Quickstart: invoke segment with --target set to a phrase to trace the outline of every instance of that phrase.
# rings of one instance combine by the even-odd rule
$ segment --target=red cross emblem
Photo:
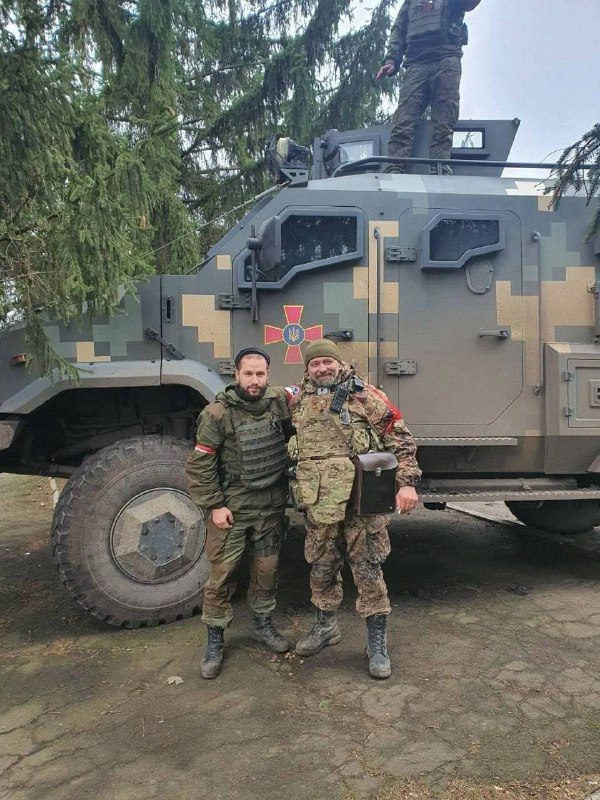
[[[313,341],[323,338],[323,326],[318,324],[305,329],[300,323],[304,307],[300,305],[283,305],[286,323],[282,329],[271,325],[264,325],[264,341],[265,345],[283,342],[287,345],[284,364],[303,364],[303,358],[301,348],[302,343],[306,341]]]

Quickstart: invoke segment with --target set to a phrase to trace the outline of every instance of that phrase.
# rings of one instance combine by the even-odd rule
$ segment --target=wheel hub
[[[111,531],[111,549],[114,560],[124,573],[139,582],[154,583],[171,580],[189,570],[198,559],[204,547],[205,537],[205,526],[201,513],[189,497],[181,491],[167,488],[158,488],[143,493],[130,500],[121,510],[115,519]]]

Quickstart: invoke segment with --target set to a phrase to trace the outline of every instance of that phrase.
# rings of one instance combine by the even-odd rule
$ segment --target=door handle
[[[493,337],[501,341],[509,339],[509,333],[508,329],[498,329],[500,330],[486,331],[479,331],[479,337]]]
[[[353,330],[347,329],[342,330],[334,331],[328,331],[324,333],[324,338],[337,342],[351,341],[354,335]]]
[[[163,338],[153,327],[146,327],[144,332],[147,337],[156,341],[161,344],[162,347],[165,348],[171,357],[177,360],[185,359],[185,355],[172,343]]]

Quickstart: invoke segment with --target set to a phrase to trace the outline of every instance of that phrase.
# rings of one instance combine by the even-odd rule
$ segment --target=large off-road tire
[[[80,605],[98,619],[119,627],[135,627],[155,625],[189,617],[200,610],[202,589],[208,577],[209,566],[204,553],[205,527],[201,514],[189,497],[185,474],[185,465],[191,445],[172,437],[148,436],[121,440],[88,458],[66,484],[55,510],[52,531],[54,552],[62,581]]]
[[[509,509],[521,522],[530,527],[553,533],[564,535],[570,535],[588,532],[600,524],[600,503],[595,500],[579,500],[567,501],[554,500],[541,502],[517,501],[507,501],[506,504]]]

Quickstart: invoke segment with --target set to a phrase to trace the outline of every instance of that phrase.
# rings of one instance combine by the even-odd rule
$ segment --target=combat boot
[[[268,649],[275,653],[282,653],[291,649],[292,645],[278,632],[273,623],[271,616],[254,614],[253,627],[253,638],[258,641],[267,646]]]
[[[220,673],[223,659],[224,639],[224,629],[221,627],[208,625],[207,628],[207,644],[205,652],[200,665],[200,673],[203,678],[208,679],[214,678]]]
[[[341,640],[341,633],[338,626],[336,611],[324,611],[317,608],[317,620],[310,632],[305,636],[296,644],[295,651],[298,655],[305,656],[313,655],[317,653],[326,646],[338,644]]]
[[[383,679],[388,678],[391,674],[391,664],[387,649],[387,639],[386,632],[387,616],[383,614],[377,614],[366,617],[367,631],[367,644],[366,653],[369,660],[368,670],[370,675],[375,678]]]

